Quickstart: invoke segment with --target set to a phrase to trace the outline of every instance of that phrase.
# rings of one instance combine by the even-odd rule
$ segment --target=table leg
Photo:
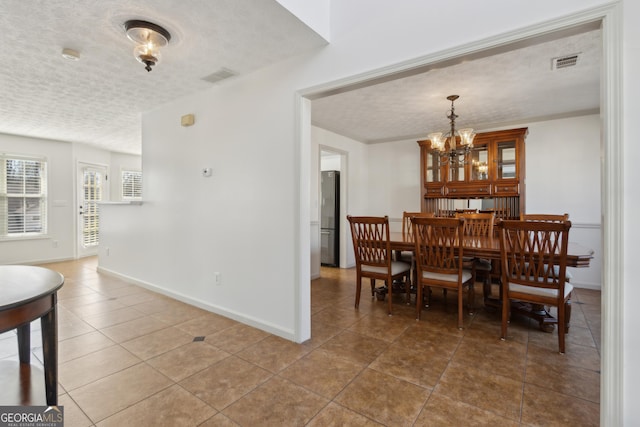
[[[58,367],[57,354],[57,346],[58,342],[57,333],[57,320],[55,295],[53,295],[54,300],[53,307],[48,313],[41,318],[42,340],[44,365],[45,381],[46,403],[50,406],[57,406],[57,371]]]
[[[565,305],[565,333],[568,334],[569,332],[571,315],[572,313],[572,308],[571,301],[572,300],[568,299]]]
[[[29,364],[30,362],[30,354],[31,350],[30,345],[30,322],[22,325],[17,328],[17,334],[19,353],[19,359],[20,363]]]
[[[31,375],[31,371],[32,367],[31,364],[20,364],[19,378],[20,380],[20,403],[23,405],[28,404],[26,405],[32,404],[33,400],[33,391]]]

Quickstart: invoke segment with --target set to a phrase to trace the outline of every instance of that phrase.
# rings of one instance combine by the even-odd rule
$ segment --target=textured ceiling
[[[243,74],[321,46],[327,43],[273,0],[192,0],[185,2],[170,0],[85,0],[80,3],[70,0],[52,0],[37,3],[21,0],[3,0],[0,4],[0,26],[3,36],[0,46],[0,132],[57,140],[90,143],[109,150],[140,154],[140,114],[172,100],[211,87],[204,78],[224,68]],[[447,130],[448,94],[458,94],[461,98],[455,103],[459,126],[484,130],[500,126],[599,111],[601,35],[596,26],[501,48],[499,52],[490,52],[412,71],[403,76],[343,90],[312,102],[312,121],[316,125],[366,143],[422,138],[429,132]],[[133,57],[133,45],[125,36],[122,23],[131,18],[148,20],[165,26],[172,34],[171,44],[162,51],[162,60],[149,74]],[[580,52],[576,67],[551,71],[551,58]],[[65,46],[80,51],[80,61],[64,60],[60,53]]]
[[[241,75],[326,44],[324,40],[273,0],[191,0],[184,2],[173,0],[50,0],[46,1],[2,0],[0,4],[0,27],[2,34],[0,45],[0,132],[58,140],[88,143],[116,151],[140,154],[140,113],[182,96],[209,88],[213,84],[201,79],[225,67]],[[149,74],[133,56],[133,44],[126,37],[121,23],[131,18],[147,20],[162,25],[172,33],[171,44],[163,49],[161,62]],[[61,50],[66,47],[80,51],[80,61],[62,59]]]
[[[486,130],[502,126],[598,112],[600,103],[600,69],[602,50],[601,32],[596,25],[591,25],[500,48],[500,53],[481,55],[477,59],[462,58],[452,65],[431,67],[423,72],[416,71],[413,75],[395,79],[352,90],[346,89],[337,94],[317,99],[312,102],[312,120],[315,125],[362,142],[371,143],[408,139],[423,138],[430,132],[447,132],[449,124],[446,114],[451,105],[446,96],[456,94],[461,97],[455,102],[458,128],[471,127],[477,130]],[[553,58],[577,53],[579,57],[575,67],[552,70],[551,63]]]

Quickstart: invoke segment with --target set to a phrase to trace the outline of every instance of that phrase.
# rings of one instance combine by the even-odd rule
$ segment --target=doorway
[[[108,200],[107,167],[102,165],[83,163],[79,163],[77,174],[77,211],[78,215],[77,226],[77,258],[81,258],[98,254],[100,238],[99,229],[100,222],[99,207],[99,201]]]
[[[537,34],[542,35],[547,31],[556,31],[581,24],[597,21],[601,23],[604,34],[604,49],[602,73],[601,114],[603,120],[602,143],[602,206],[603,250],[605,260],[602,278],[602,323],[603,346],[601,394],[603,398],[601,405],[602,420],[620,418],[623,393],[622,386],[623,382],[620,367],[624,365],[622,358],[622,329],[623,323],[622,308],[622,264],[624,248],[620,225],[623,223],[620,212],[624,212],[622,193],[618,191],[606,191],[623,182],[622,169],[623,160],[621,146],[622,125],[620,116],[622,95],[620,91],[621,73],[621,54],[618,9],[615,5],[602,10],[595,10],[587,14],[578,15],[512,34],[501,38],[502,42],[508,42]],[[360,81],[355,76],[341,81],[331,82],[322,87],[315,86],[307,92],[301,92],[301,96],[308,101],[303,107],[301,116],[303,120],[310,119],[310,101],[325,96],[338,90],[345,91],[355,83],[371,82],[373,73],[367,73]],[[460,55],[471,55],[482,51],[480,45],[487,47],[499,46],[495,38],[460,50],[448,51],[446,56],[450,59]],[[391,79],[388,67],[377,76],[383,79]],[[411,69],[406,63],[399,66],[398,73]],[[301,307],[300,319],[306,316],[309,308]],[[417,60],[414,68],[425,64]],[[306,283],[306,277],[300,276],[301,283]],[[303,135],[302,141],[310,140]],[[603,286],[608,283],[614,286]]]

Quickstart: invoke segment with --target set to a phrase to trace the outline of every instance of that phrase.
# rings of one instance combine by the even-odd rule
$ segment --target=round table
[[[30,364],[30,323],[40,317],[41,322],[46,401],[47,406],[57,406],[57,317],[56,313],[57,297],[57,291],[63,286],[64,278],[61,274],[45,268],[34,266],[12,265],[0,265],[0,334],[17,328],[20,366]]]

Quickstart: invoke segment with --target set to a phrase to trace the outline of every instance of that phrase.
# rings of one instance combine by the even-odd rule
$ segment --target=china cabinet
[[[528,131],[527,127],[477,134],[473,142],[473,147],[467,155],[459,146],[457,152],[446,151],[445,154],[431,148],[431,141],[427,140],[418,141],[421,155],[421,188],[422,212],[434,212],[438,215],[450,215],[470,200],[481,200],[480,210],[494,210],[498,218],[518,218],[520,213],[525,211],[525,139]]]

